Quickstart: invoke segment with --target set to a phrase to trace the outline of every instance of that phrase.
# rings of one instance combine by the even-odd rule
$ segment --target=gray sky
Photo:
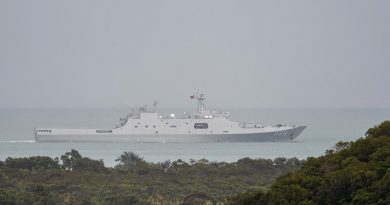
[[[328,107],[379,108],[390,107],[390,1],[359,1],[355,0],[315,1],[310,0],[288,1],[228,1],[224,0],[218,1],[140,1],[29,1],[0,0],[0,108],[25,107],[120,107],[145,104],[157,99],[162,107],[193,107],[188,97],[197,91],[206,93],[210,107],[266,107]]]

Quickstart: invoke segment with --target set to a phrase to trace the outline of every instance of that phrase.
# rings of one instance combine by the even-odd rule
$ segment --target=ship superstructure
[[[197,100],[197,110],[193,115],[186,112],[180,118],[173,114],[167,117],[160,116],[157,111],[157,102],[154,103],[154,110],[148,111],[146,106],[142,107],[137,111],[133,111],[124,118],[120,118],[120,124],[116,127],[112,129],[73,129],[51,128],[35,128],[35,135],[36,141],[82,141],[86,142],[90,141],[111,142],[251,142],[274,141],[285,141],[294,140],[305,128],[305,126],[291,126],[287,125],[265,126],[258,123],[242,123],[229,120],[229,112],[210,111],[205,109],[205,98],[203,94],[191,96],[190,97]]]

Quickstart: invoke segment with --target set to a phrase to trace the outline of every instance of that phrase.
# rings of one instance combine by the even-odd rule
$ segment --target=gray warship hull
[[[192,115],[186,112],[181,117],[177,118],[174,113],[168,117],[164,117],[159,115],[156,110],[156,106],[157,102],[154,103],[154,111],[148,111],[146,106],[140,108],[139,112],[131,112],[124,118],[119,119],[121,124],[111,129],[74,129],[52,128],[35,128],[35,137],[37,142],[246,142],[287,141],[294,140],[305,128],[305,126],[278,125],[272,126],[265,126],[254,122],[248,123],[236,122],[229,120],[229,112],[219,112],[215,110],[212,111],[204,109],[204,94],[197,96],[191,96],[191,99],[198,99],[198,108],[196,113]]]
[[[36,135],[36,141],[41,142],[133,142],[154,143],[177,142],[181,143],[188,142],[260,142],[272,142],[291,141],[295,139],[305,128],[305,126],[299,126],[288,130],[272,132],[254,133],[221,134],[154,134],[140,135],[118,134],[98,134],[76,135],[78,134],[70,135]]]

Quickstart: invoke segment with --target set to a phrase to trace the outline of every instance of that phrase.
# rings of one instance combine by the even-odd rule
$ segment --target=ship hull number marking
[[[274,133],[274,136],[286,136],[288,133],[288,131],[278,131]]]

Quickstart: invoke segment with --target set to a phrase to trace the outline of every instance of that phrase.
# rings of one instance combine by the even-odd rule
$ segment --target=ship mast
[[[198,114],[199,114],[203,113],[205,104],[203,102],[206,98],[205,99],[204,94],[200,94],[199,97],[197,94],[196,98],[198,101]]]

